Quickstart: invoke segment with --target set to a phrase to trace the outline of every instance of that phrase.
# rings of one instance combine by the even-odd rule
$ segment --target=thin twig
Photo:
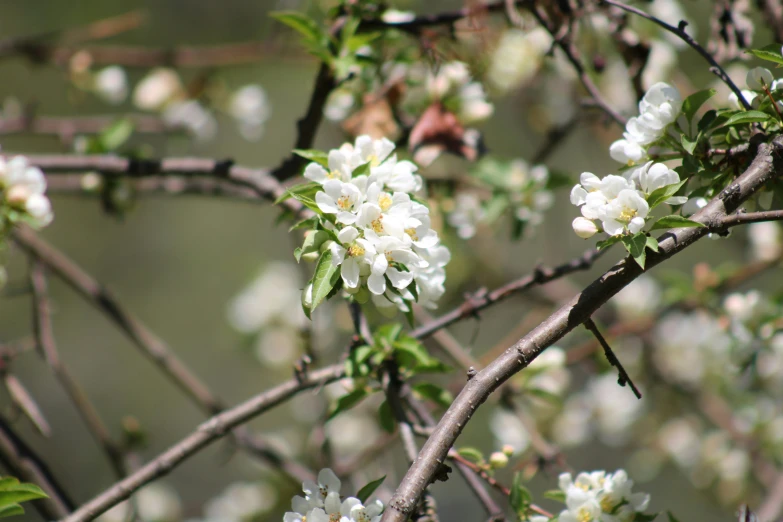
[[[585,327],[595,336],[597,340],[604,350],[605,355],[608,361],[612,366],[616,367],[619,373],[618,384],[621,386],[629,385],[637,399],[641,399],[642,395],[631,379],[619,360],[614,353],[610,346],[599,331],[592,318],[588,318],[584,323]]]
[[[46,492],[49,498],[38,500],[31,504],[37,510],[45,520],[54,520],[67,516],[74,508],[74,504],[62,486],[56,479],[44,461],[21,439],[17,436],[4,418],[0,415],[0,460],[5,468],[17,478],[24,481],[34,483]]]
[[[213,442],[227,435],[233,429],[289,399],[300,392],[308,389],[317,388],[344,377],[344,365],[336,364],[291,379],[213,417],[199,426],[196,430],[141,468],[83,505],[69,516],[64,518],[62,522],[85,522],[93,519],[123,500],[146,484],[167,474],[182,462]]]
[[[141,352],[156,364],[160,369],[207,413],[213,414],[222,410],[222,404],[191,370],[173,354],[167,345],[128,311],[123,308],[115,297],[104,287],[62,253],[37,236],[29,228],[23,227],[13,232],[14,241],[36,259],[40,261],[113,321],[134,343]]]
[[[126,473],[122,449],[112,439],[109,432],[89,398],[73,377],[67,367],[60,358],[53,333],[46,277],[40,261],[34,259],[30,271],[30,280],[33,297],[33,303],[34,331],[40,353],[55,374],[72,403],[79,413],[91,434],[106,455],[118,479],[124,477]]]
[[[603,3],[617,7],[625,11],[635,14],[653,22],[668,31],[676,35],[696,51],[711,65],[710,71],[721,79],[732,91],[746,110],[751,110],[751,106],[745,98],[740,90],[720,65],[709,52],[705,49],[685,31],[687,24],[684,20],[680,21],[676,27],[665,22],[637,8],[625,4],[616,0],[601,0]]]

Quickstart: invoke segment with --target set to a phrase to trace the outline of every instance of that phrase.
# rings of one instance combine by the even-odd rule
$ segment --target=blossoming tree
[[[264,140],[272,103],[263,86],[184,82],[179,67],[218,67],[275,49],[241,44],[205,49],[78,48],[34,37],[0,45],[3,52],[64,67],[74,88],[113,107],[130,100],[140,114],[84,120],[4,113],[0,130],[57,134],[71,151],[65,155],[3,150],[0,160],[0,239],[29,260],[29,289],[34,304],[33,345],[54,373],[118,477],[78,504],[10,420],[0,416],[0,459],[10,476],[0,480],[0,517],[21,514],[26,500],[47,520],[243,521],[281,519],[287,522],[392,522],[438,519],[454,500],[438,484],[459,475],[491,520],[583,522],[682,521],[673,507],[634,488],[670,463],[739,521],[774,521],[783,514],[783,305],[778,288],[751,288],[758,279],[781,269],[783,238],[776,222],[783,219],[783,80],[775,77],[782,60],[783,12],[776,2],[715,1],[709,20],[710,35],[697,37],[677,0],[654,0],[638,8],[617,0],[474,2],[432,14],[401,11],[371,0],[343,0],[324,8],[271,12],[271,18],[304,46],[318,67],[310,99],[285,160],[273,168],[249,168],[224,159],[153,157],[127,140],[151,134],[179,133],[199,143],[214,140],[229,118],[246,141]],[[109,214],[131,213],[134,200],[150,194],[193,194],[274,204],[296,245],[289,263],[272,264],[227,306],[231,327],[249,338],[262,365],[293,371],[293,376],[235,405],[224,404],[199,375],[101,283],[38,234],[54,220],[58,193],[95,195]],[[101,312],[206,414],[206,420],[161,454],[141,457],[141,431],[131,421],[117,441],[59,354],[53,331],[47,283],[50,275],[63,280]],[[572,230],[562,227],[561,241],[586,243],[587,251],[573,260],[554,260],[492,290],[477,289],[475,274],[452,275],[454,263],[490,236],[525,246],[553,213],[557,197]],[[237,482],[187,515],[174,491],[157,480],[222,438],[302,488],[289,502],[280,483]],[[496,100],[520,95],[546,138],[539,152],[528,158],[501,158],[481,132],[482,123],[497,117]],[[447,330],[508,298],[542,290],[537,308],[499,349],[486,349]],[[745,228],[749,254],[744,263],[713,268],[711,261],[697,264],[692,273],[647,274],[705,237],[722,243],[735,226]],[[597,149],[617,163],[611,174],[560,171],[548,165],[577,125],[587,125]],[[13,407],[43,435],[51,435],[45,413],[12,371],[12,362],[27,351],[20,340],[3,351],[3,376]],[[297,449],[245,424],[288,401],[307,427],[298,436],[319,442]],[[567,459],[589,448],[594,438],[627,454],[622,469],[578,470]],[[460,436],[481,408],[492,443],[471,447]],[[337,125],[346,138],[325,151],[313,145],[323,119]],[[139,24],[135,16],[100,21],[83,32],[93,38]],[[679,53],[692,49],[711,78],[679,71]],[[593,281],[582,288],[563,282],[576,271],[590,271]],[[129,66],[144,68],[144,75],[131,86]],[[350,319],[347,335],[339,331],[339,313]],[[339,348],[314,350],[316,338]],[[384,457],[401,449],[403,464]],[[467,294],[458,302],[455,279]],[[599,257],[614,263],[598,270]]]

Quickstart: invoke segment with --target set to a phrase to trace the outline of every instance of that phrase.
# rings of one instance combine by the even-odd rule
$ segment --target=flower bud
[[[573,220],[572,225],[574,232],[580,237],[584,239],[588,239],[597,233],[598,229],[595,223],[592,221],[583,217],[578,217]]]
[[[507,466],[509,462],[509,457],[503,452],[494,452],[489,456],[489,461],[490,465],[494,468],[503,468]]]
[[[20,207],[24,207],[24,206],[31,194],[28,188],[24,185],[15,185],[10,187],[6,193],[6,199],[9,204],[13,206]]]
[[[508,444],[507,444],[502,447],[502,451],[505,455],[509,457],[513,455],[515,451],[514,447]]]
[[[761,67],[756,67],[748,71],[746,79],[747,86],[751,89],[757,91],[765,90],[763,88],[770,86],[773,81],[772,73],[768,69]]]

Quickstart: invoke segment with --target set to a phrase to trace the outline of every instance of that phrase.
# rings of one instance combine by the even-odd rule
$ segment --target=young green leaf
[[[659,250],[659,244],[656,238],[649,236],[648,235],[646,242],[646,247],[651,250],[657,253]]]
[[[308,40],[317,41],[323,37],[323,31],[315,21],[303,13],[295,11],[279,11],[268,14],[270,17],[284,24],[298,32]]]
[[[765,122],[773,117],[763,111],[751,110],[737,113],[730,117],[723,125],[724,127],[741,124],[760,122]]]
[[[6,477],[0,480],[0,517],[5,517],[15,515],[23,514],[24,510],[18,503],[41,498],[47,498],[47,495],[37,486],[33,484],[21,483],[15,478],[11,477]]]
[[[646,258],[646,235],[642,232],[632,236],[622,236],[622,242],[628,252],[641,268],[644,269]]]
[[[681,134],[681,144],[688,153],[692,156],[698,144],[698,138],[691,141],[685,134]]]
[[[367,388],[359,388],[351,392],[338,398],[334,408],[331,411],[328,416],[327,420],[330,420],[340,413],[349,410],[358,404],[371,393]]]
[[[565,503],[566,499],[566,494],[564,491],[557,489],[559,490],[549,490],[543,493],[544,497],[555,501]]]
[[[484,461],[484,457],[481,451],[475,448],[471,447],[462,447],[457,450],[458,454],[466,459],[471,461],[477,463]]]
[[[396,420],[393,415],[391,408],[387,401],[384,400],[382,404],[380,405],[378,413],[379,413],[379,419],[381,427],[388,433],[393,433],[395,429],[396,425]]]
[[[359,166],[354,169],[352,173],[352,177],[357,177],[363,175],[369,175],[370,173],[370,169],[371,165],[370,162],[366,162]]]
[[[677,228],[700,227],[704,227],[704,224],[694,221],[688,219],[678,215],[668,215],[670,216],[665,216],[657,220],[652,226],[650,230]]]
[[[523,520],[526,516],[530,505],[532,501],[532,496],[527,488],[522,483],[522,472],[517,472],[514,477],[510,490],[509,501],[515,513]]]
[[[100,139],[101,145],[105,152],[110,152],[115,151],[129,139],[133,133],[135,128],[134,122],[127,118],[123,118],[115,121],[100,133]]]
[[[309,233],[305,238],[301,248],[297,248],[294,252],[294,256],[297,262],[299,262],[302,255],[318,252],[323,243],[330,239],[331,237],[329,233],[323,230],[317,230]]]
[[[710,88],[693,93],[685,99],[682,106],[682,110],[688,121],[691,122],[695,114],[703,104],[718,92],[714,89]]]
[[[783,66],[783,56],[781,56],[781,48],[779,44],[771,44],[761,49],[756,49],[746,50],[745,52],[763,60],[769,61]]]
[[[367,502],[366,501],[378,487],[382,484],[386,477],[386,474],[384,476],[367,484],[361,488],[358,492],[356,496],[363,504]]]
[[[611,236],[605,240],[600,241],[596,244],[597,250],[602,250],[607,248],[622,240],[621,239],[621,236]]]
[[[328,168],[328,154],[322,151],[313,149],[295,149],[291,152],[303,158],[317,163],[327,168]]]
[[[453,395],[448,391],[435,384],[425,382],[413,386],[413,392],[421,397],[429,399],[437,403],[442,406],[447,407],[450,405],[453,400]]]
[[[685,179],[678,183],[661,187],[655,190],[648,196],[647,201],[651,210],[668,199],[676,194],[679,190],[689,180]]]
[[[335,266],[332,262],[332,252],[327,249],[321,255],[318,260],[315,270],[313,278],[312,300],[311,311],[316,309],[319,304],[327,297],[334,287],[340,277],[340,265]]]

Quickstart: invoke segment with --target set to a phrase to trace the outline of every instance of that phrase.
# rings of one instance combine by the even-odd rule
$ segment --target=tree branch
[[[95,408],[82,388],[75,380],[65,364],[61,361],[56,344],[52,327],[46,277],[40,261],[34,259],[30,271],[30,279],[33,297],[33,305],[34,331],[39,351],[57,377],[66,393],[82,418],[88,429],[98,444],[102,448],[118,478],[124,477],[126,473],[122,449],[111,439],[109,432]]]
[[[438,465],[444,458],[478,407],[499,386],[513,375],[527,366],[538,355],[577,326],[583,323],[609,299],[642,273],[642,269],[631,259],[626,258],[610,269],[481,371],[470,380],[453,402],[421,450],[417,459],[406,474],[383,515],[382,522],[403,522],[414,509],[422,493],[435,475]],[[761,144],[754,160],[744,173],[731,183],[692,219],[708,225],[720,221],[774,176],[776,168],[772,160],[783,148],[783,137],[778,137],[770,144]],[[662,235],[659,241],[659,252],[648,255],[647,269],[654,267],[692,244],[707,234],[707,228],[674,229]]]
[[[195,431],[135,472],[97,496],[63,519],[63,522],[85,522],[93,519],[128,497],[144,485],[167,474],[178,465],[208,445],[226,435],[233,429],[287,400],[302,391],[319,387],[344,377],[344,365],[336,364],[297,377],[279,385],[213,417],[199,426]]]

